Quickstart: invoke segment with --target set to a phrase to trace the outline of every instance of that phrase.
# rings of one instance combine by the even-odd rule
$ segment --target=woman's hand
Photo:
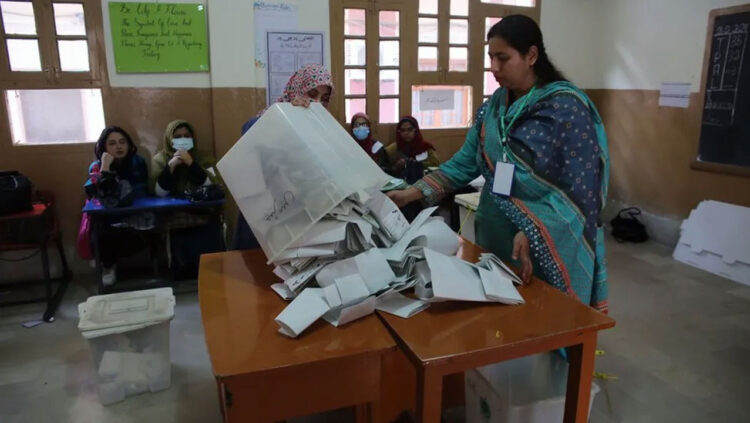
[[[515,236],[513,242],[513,249],[512,256],[513,260],[520,260],[521,264],[521,278],[524,283],[529,283],[533,270],[533,264],[530,255],[530,248],[528,239],[522,231],[519,231]]]
[[[175,154],[175,156],[180,158],[180,160],[188,166],[192,166],[193,160],[191,156],[187,151],[183,150],[177,150]]]
[[[172,158],[169,160],[168,165],[170,169],[170,172],[173,173],[175,168],[181,164],[183,163],[183,162],[180,155],[179,150],[174,153]]]
[[[387,192],[386,195],[400,208],[414,201],[419,200],[423,198],[421,191],[414,187],[410,187],[403,190],[396,190]]]
[[[106,171],[110,171],[111,165],[112,164],[114,160],[114,156],[106,152],[103,152],[101,156],[101,166],[100,170],[103,172]]]
[[[309,108],[311,101],[312,100],[308,97],[299,96],[292,100],[291,104],[294,106],[298,106],[302,107]]]

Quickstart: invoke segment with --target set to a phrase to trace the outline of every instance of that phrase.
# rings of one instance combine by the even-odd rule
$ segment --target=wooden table
[[[541,280],[535,279],[528,285],[519,289],[526,303],[518,306],[456,302],[434,303],[429,309],[408,319],[404,319],[385,313],[378,312],[417,370],[417,415],[420,422],[440,422],[443,376],[502,361],[568,347],[569,371],[564,422],[582,423],[587,421],[596,343],[597,331],[615,326],[614,320],[571,298]],[[462,239],[458,256],[470,262],[476,262],[482,249]]]
[[[220,403],[225,422],[272,421],[355,405],[358,421],[375,420],[380,396],[381,360],[384,354],[394,352],[397,347],[387,330],[374,314],[338,328],[321,320],[309,328],[297,339],[291,339],[279,333],[274,318],[286,305],[269,286],[278,279],[272,272],[261,249],[202,255],[199,274],[199,298],[206,341],[219,391]]]

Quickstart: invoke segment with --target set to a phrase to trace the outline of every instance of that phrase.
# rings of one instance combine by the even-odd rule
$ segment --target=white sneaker
[[[109,268],[103,267],[102,270],[102,281],[103,285],[108,286],[110,286],[114,284],[116,280],[116,266],[113,266]]]

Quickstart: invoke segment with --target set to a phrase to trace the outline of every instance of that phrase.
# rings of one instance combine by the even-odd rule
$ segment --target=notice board
[[[202,4],[167,3],[110,2],[109,13],[116,71],[122,73],[183,72],[205,72],[209,70],[209,61],[206,16],[206,6]]]

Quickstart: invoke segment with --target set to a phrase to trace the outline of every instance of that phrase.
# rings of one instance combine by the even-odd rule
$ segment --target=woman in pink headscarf
[[[331,73],[323,66],[318,64],[308,64],[298,70],[289,80],[281,96],[275,102],[289,102],[296,106],[308,107],[311,101],[319,102],[327,108],[333,93],[333,85]],[[242,134],[248,131],[252,126],[265,111],[264,109],[244,124],[242,128]]]
[[[301,68],[289,79],[282,96],[278,98],[275,102],[289,102],[296,106],[308,107],[312,101],[318,102],[327,108],[333,93],[333,85],[331,73],[322,65],[314,64],[308,64]],[[233,250],[259,248],[259,244],[243,215],[239,214],[232,247]],[[242,128],[242,134],[246,133],[267,109],[263,110],[247,121]]]

